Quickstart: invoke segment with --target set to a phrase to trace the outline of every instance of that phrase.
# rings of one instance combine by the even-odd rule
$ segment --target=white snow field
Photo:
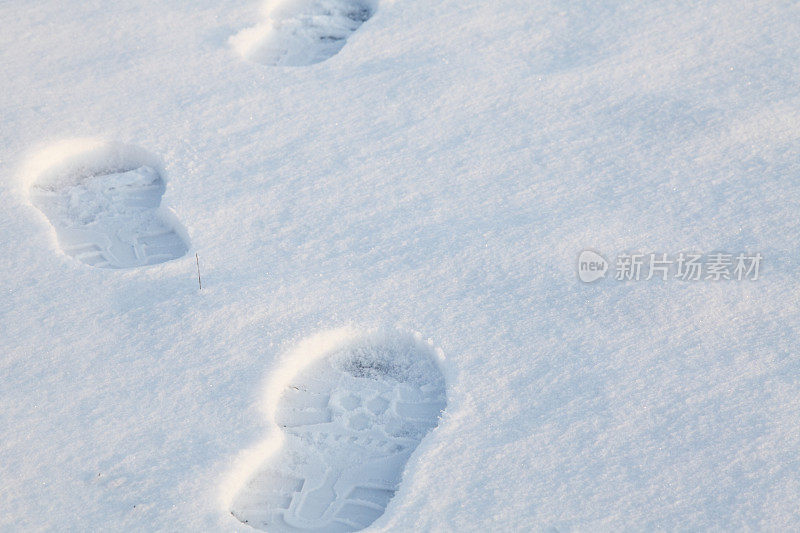
[[[239,519],[313,529],[319,525],[376,531],[798,530],[800,524],[800,4],[793,1],[621,2],[558,0],[379,0],[356,18],[345,0],[263,3],[258,0],[90,1],[0,2],[0,508],[1,531],[256,531]],[[614,259],[624,253],[761,253],[759,280],[614,280]],[[607,276],[589,284],[577,279],[577,258],[589,248],[612,262]],[[341,362],[357,352],[388,372],[348,373]],[[404,416],[405,394],[430,407]],[[302,418],[323,412],[331,420],[303,426]],[[383,415],[369,410],[378,397],[390,403]],[[400,438],[391,425],[406,423],[410,433]],[[153,233],[169,242],[147,249]]]

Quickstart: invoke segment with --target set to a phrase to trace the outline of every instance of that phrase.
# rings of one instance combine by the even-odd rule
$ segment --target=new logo
[[[591,250],[585,250],[581,252],[578,261],[578,275],[580,280],[587,283],[593,282],[604,277],[608,270],[609,264],[603,256]]]

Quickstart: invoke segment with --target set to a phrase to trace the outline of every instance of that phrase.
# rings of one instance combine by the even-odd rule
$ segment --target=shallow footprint
[[[45,154],[29,190],[31,202],[46,215],[56,232],[60,246],[65,253],[91,266],[109,268],[129,268],[165,262],[182,256],[189,250],[186,242],[178,233],[177,224],[166,220],[167,213],[159,208],[166,185],[159,172],[157,159],[139,148],[127,145],[101,142],[84,145],[77,143],[59,145]]]
[[[355,336],[315,345],[316,353],[299,352],[296,356],[315,360],[292,377],[280,393],[275,410],[275,421],[285,434],[281,447],[244,483],[231,504],[231,513],[244,524],[270,531],[355,531],[367,527],[383,514],[390,500],[398,489],[407,460],[427,433],[436,426],[446,403],[445,381],[436,361],[437,355],[433,348],[408,334],[393,332]]]
[[[232,45],[245,58],[263,64],[275,66],[305,66],[323,61],[338,53],[344,46],[348,37],[374,14],[374,0],[282,0],[270,11],[266,21],[254,27],[243,30],[231,38]]]

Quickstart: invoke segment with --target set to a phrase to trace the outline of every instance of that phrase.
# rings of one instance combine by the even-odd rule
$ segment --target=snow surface
[[[411,456],[398,491],[373,529],[425,531],[800,528],[800,383],[798,287],[800,75],[800,3],[730,0],[698,3],[499,0],[493,2],[382,0],[336,55],[310,66],[274,67],[243,59],[229,38],[264,22],[265,7],[251,1],[99,2],[0,2],[0,195],[4,216],[0,218],[0,530],[248,530],[228,512],[230,480],[278,430],[263,409],[271,376],[292,366],[282,358],[317,333],[346,325],[361,331],[388,325],[416,331],[444,351],[448,402],[442,419]],[[28,164],[61,140],[96,138],[135,145],[160,158],[166,188],[160,204],[187,228],[191,250],[176,261],[119,271],[90,267],[60,252],[53,226],[31,202]],[[579,282],[574,268],[578,254],[588,247],[602,252],[759,251],[765,256],[761,280],[754,282]],[[195,252],[199,254],[203,291],[197,289]]]

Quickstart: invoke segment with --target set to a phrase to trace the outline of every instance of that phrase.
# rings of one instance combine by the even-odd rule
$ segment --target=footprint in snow
[[[375,6],[375,0],[283,0],[271,9],[265,22],[254,27],[243,30],[231,38],[231,44],[243,57],[256,62],[273,66],[306,66],[323,61],[337,54],[345,45],[347,38],[372,16]]]
[[[255,528],[276,532],[325,531],[356,531],[367,527],[382,515],[399,486],[406,462],[426,434],[437,425],[446,403],[445,381],[437,364],[437,350],[410,335],[392,332],[372,335],[352,335],[322,344],[312,337],[308,351],[301,347],[294,357],[302,361],[312,361],[281,387],[275,406],[274,420],[284,434],[281,447],[252,473],[233,499],[230,512],[240,521]]]
[[[178,222],[167,220],[169,213],[160,208],[161,198],[165,191],[165,184],[160,173],[158,159],[137,147],[116,143],[79,141],[59,144],[34,158],[33,166],[37,167],[29,177],[33,182],[29,189],[30,201],[46,215],[55,230],[61,250],[88,265],[106,268],[130,268],[159,263],[182,257],[188,249],[185,239],[179,235]]]

